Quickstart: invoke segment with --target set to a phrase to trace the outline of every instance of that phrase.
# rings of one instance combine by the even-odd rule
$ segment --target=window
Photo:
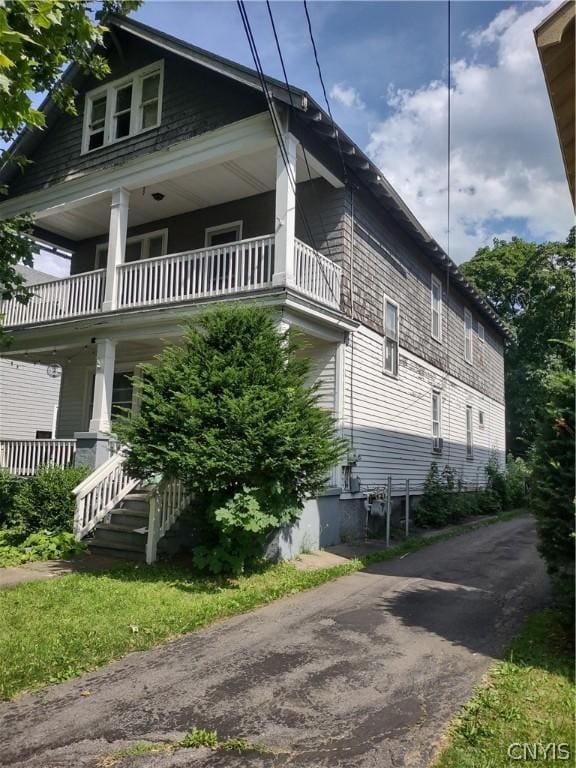
[[[135,373],[131,370],[122,372],[115,372],[113,378],[111,413],[112,419],[125,413],[122,409],[126,408],[131,409],[133,405],[133,385],[132,380]],[[90,389],[90,397],[88,413],[88,420],[93,410],[95,380],[95,376],[92,375]]]
[[[89,92],[86,96],[84,121],[83,152],[89,152],[158,126],[161,120],[161,109],[163,78],[163,62],[159,62],[139,70],[127,77],[113,82]]]
[[[482,410],[479,410],[478,415],[478,419],[479,429],[483,429],[485,424],[484,413]]]
[[[477,332],[478,338],[480,342],[484,343],[485,339],[485,334],[484,327],[479,321],[477,324]]]
[[[125,262],[130,262],[165,255],[167,251],[168,230],[160,230],[153,232],[128,238],[127,237],[125,255]],[[108,243],[102,243],[96,246],[96,252],[94,269],[106,268]]]
[[[384,344],[384,359],[383,364],[384,372],[393,376],[397,376],[398,372],[398,349],[399,345],[398,322],[398,305],[388,299],[384,300],[384,331],[385,335]]]
[[[442,286],[441,282],[436,276],[432,275],[431,282],[431,336],[438,341],[441,341],[442,335]]]
[[[472,406],[466,406],[466,459],[473,459],[473,429],[472,410]]]
[[[432,394],[432,427],[433,447],[433,451],[439,453],[442,451],[443,445],[443,441],[441,435],[441,393],[435,390]]]
[[[243,221],[237,221],[222,225],[206,228],[205,233],[205,246],[214,246],[223,245],[227,243],[234,242],[242,239],[242,235]]]
[[[464,312],[464,355],[466,362],[473,364],[473,340],[472,336],[473,322],[472,315],[469,310],[465,309]]]

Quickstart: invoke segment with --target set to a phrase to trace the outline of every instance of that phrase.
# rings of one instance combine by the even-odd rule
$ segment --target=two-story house
[[[69,442],[79,461],[96,466],[98,483],[118,458],[108,459],[111,419],[117,406],[137,407],[131,381],[165,344],[179,341],[182,320],[220,301],[258,302],[277,308],[280,323],[295,326],[305,334],[323,407],[331,409],[352,449],[344,465],[335,468],[326,496],[310,503],[299,533],[310,545],[337,541],[341,527],[364,525],[363,491],[393,479],[394,489],[410,479],[414,494],[421,488],[432,461],[454,466],[468,483],[484,483],[484,466],[492,452],[505,457],[503,347],[506,331],[493,311],[466,282],[455,265],[421,226],[379,170],[306,92],[267,78],[265,95],[257,73],[129,19],[111,19],[105,41],[111,73],[104,81],[94,81],[72,67],[63,76],[79,90],[77,117],[62,113],[48,100],[44,105],[46,130],[25,130],[15,150],[33,163],[3,175],[11,193],[0,205],[0,218],[28,211],[34,215],[36,238],[71,253],[71,276],[40,285],[28,305],[6,302],[0,309],[11,338],[9,359],[60,363],[62,382],[56,439]],[[78,528],[81,536],[130,490],[115,464],[115,488],[89,497],[93,510]]]

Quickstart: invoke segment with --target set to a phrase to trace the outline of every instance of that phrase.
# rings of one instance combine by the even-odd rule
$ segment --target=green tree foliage
[[[298,353],[299,343],[292,333],[280,337],[272,313],[260,308],[238,306],[219,309],[188,323],[182,345],[166,347],[154,365],[145,366],[140,390],[141,404],[139,415],[121,419],[116,432],[131,447],[127,465],[132,475],[145,479],[157,474],[183,479],[194,498],[193,513],[197,545],[193,551],[196,566],[216,571],[240,571],[248,560],[260,556],[265,538],[278,527],[297,520],[306,496],[321,491],[329,471],[345,451],[345,444],[335,437],[333,418],[317,405],[317,390],[306,386],[310,363]]]
[[[545,380],[547,399],[546,406],[540,421],[532,462],[531,491],[531,508],[537,519],[540,541],[540,551],[547,563],[547,567],[558,594],[573,620],[574,600],[574,564],[575,540],[574,511],[575,483],[574,477],[575,455],[575,437],[574,394],[576,381],[573,364],[563,369],[550,371]]]
[[[110,72],[107,61],[97,50],[106,27],[94,23],[91,9],[93,4],[85,0],[8,0],[0,3],[0,139],[9,144],[24,127],[43,128],[45,123],[44,114],[33,105],[34,95],[47,93],[59,108],[71,114],[77,114],[75,88],[61,81],[62,70],[69,62],[78,65],[82,72],[101,78]],[[29,294],[14,267],[19,262],[31,267],[33,262],[33,246],[31,240],[21,236],[32,234],[32,220],[28,215],[0,222],[0,290],[3,298],[14,296],[20,301],[27,302]],[[100,3],[102,19],[111,13],[124,15],[139,7],[139,0],[104,0]],[[22,166],[28,162],[25,157],[16,154],[10,149],[0,151],[0,171],[10,163]],[[0,194],[8,191],[0,186]]]
[[[514,455],[525,455],[534,443],[538,416],[546,400],[546,372],[558,361],[566,358],[566,347],[561,343],[570,340],[574,325],[575,292],[574,287],[575,245],[575,229],[571,230],[566,243],[550,242],[538,245],[514,237],[510,242],[495,239],[492,246],[480,249],[472,259],[461,266],[463,273],[491,302],[502,319],[509,324],[516,336],[516,343],[508,345],[506,351],[507,434],[508,444]]]

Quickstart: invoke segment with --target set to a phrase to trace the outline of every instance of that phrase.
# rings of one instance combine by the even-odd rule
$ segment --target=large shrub
[[[450,499],[452,493],[446,481],[446,470],[441,474],[437,462],[432,462],[425,482],[423,495],[415,511],[415,521],[418,526],[427,527],[441,527],[448,524],[451,520]]]
[[[576,382],[573,369],[550,372],[547,382],[548,401],[540,421],[538,434],[532,459],[530,506],[536,517],[540,540],[540,552],[546,561],[548,570],[559,598],[565,605],[568,613],[573,617],[574,603],[574,552],[575,542],[574,509],[575,485],[574,479],[575,447],[574,391]]]
[[[4,526],[7,522],[12,512],[13,506],[19,483],[17,478],[4,469],[0,469],[0,527]]]
[[[248,561],[260,555],[267,536],[280,526],[297,520],[307,495],[318,493],[325,484],[330,468],[338,461],[346,447],[335,436],[333,417],[318,406],[316,389],[306,386],[310,363],[298,353],[298,342],[293,333],[279,335],[275,316],[263,308],[236,306],[209,312],[187,324],[182,345],[168,347],[157,357],[157,364],[146,366],[140,387],[141,405],[138,416],[121,418],[115,430],[130,449],[127,466],[134,475],[143,479],[159,473],[182,479],[193,496],[193,519],[196,530],[194,557],[196,566],[214,571],[242,569]]]
[[[74,511],[74,499],[71,492],[86,476],[89,471],[85,468],[46,466],[40,468],[34,477],[18,483],[18,489],[6,521],[9,527],[23,537],[40,530],[59,531],[72,531]]]

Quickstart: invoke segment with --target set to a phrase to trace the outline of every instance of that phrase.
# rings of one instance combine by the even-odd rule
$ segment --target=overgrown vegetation
[[[449,742],[433,764],[433,768],[502,768],[522,761],[522,745],[540,745],[536,762],[540,764],[546,762],[574,765],[574,748],[573,702],[576,691],[574,685],[574,661],[570,646],[570,639],[558,611],[545,611],[529,617],[522,631],[503,660],[493,666],[484,685],[478,688],[474,696],[453,724],[449,732]],[[563,744],[563,752],[557,751],[554,760],[549,747],[552,743],[557,749]],[[548,758],[542,755],[542,750],[548,748]]]
[[[33,478],[16,478],[3,471],[0,476],[0,567],[13,566],[32,561],[68,558],[84,550],[85,546],[74,541],[72,530],[74,510],[74,501],[71,491],[86,477],[88,470],[84,468],[41,467]]]
[[[345,444],[336,438],[333,417],[317,405],[317,388],[307,386],[310,362],[298,353],[301,343],[294,333],[279,334],[276,316],[267,309],[235,305],[207,313],[188,323],[182,345],[165,348],[154,365],[144,366],[140,390],[141,406],[138,416],[122,418],[116,430],[123,442],[131,446],[127,464],[132,475],[144,479],[159,473],[182,480],[193,497],[194,538],[193,561],[198,569],[213,572],[239,572],[262,555],[266,540],[277,528],[297,521],[307,495],[315,495],[324,487],[330,470],[345,450]]]
[[[509,455],[507,460],[506,471],[502,470],[496,457],[491,457],[485,469],[487,481],[486,490],[465,491],[463,481],[455,469],[446,464],[441,472],[437,463],[433,462],[428,473],[422,498],[415,511],[415,521],[418,526],[428,528],[437,528],[461,522],[467,518],[482,515],[497,515],[504,510],[517,508],[525,504],[528,474],[527,466],[521,458],[515,458]]]
[[[540,542],[540,552],[546,561],[548,570],[559,601],[572,625],[574,621],[575,579],[575,521],[574,514],[575,484],[574,474],[575,458],[575,438],[574,395],[576,380],[573,367],[565,370],[551,371],[546,380],[547,403],[541,419],[533,457],[533,469],[531,483],[530,507],[537,520]]]
[[[25,584],[0,591],[0,698],[9,698],[26,689],[34,689],[71,678],[99,667],[132,651],[148,649],[166,640],[192,631],[224,617],[239,614],[287,595],[317,586],[375,563],[417,551],[432,544],[490,524],[491,519],[425,538],[413,538],[398,546],[370,554],[338,566],[314,571],[297,570],[293,564],[283,563],[231,579],[220,577],[200,577],[183,568],[167,564],[150,567],[128,566],[107,573],[71,575],[48,581]]]

